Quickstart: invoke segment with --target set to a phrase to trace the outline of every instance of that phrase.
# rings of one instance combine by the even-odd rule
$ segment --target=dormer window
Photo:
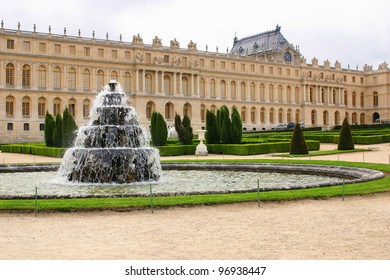
[[[241,47],[243,46],[240,46],[239,51],[239,53],[243,53],[244,51],[245,50]]]
[[[259,46],[256,41],[253,46],[253,49],[256,49],[254,50],[258,49]]]
[[[284,60],[290,62],[292,61],[292,57],[290,53],[288,52],[287,51],[284,55]]]

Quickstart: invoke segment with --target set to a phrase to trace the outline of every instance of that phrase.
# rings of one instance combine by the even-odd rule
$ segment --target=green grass
[[[312,157],[317,156],[330,155],[347,153],[360,152],[369,151],[368,149],[358,148],[360,149],[348,150],[335,150],[317,151],[312,151],[308,153],[310,154],[280,154],[274,155],[272,156],[276,156],[281,157],[279,156],[286,157]]]
[[[146,208],[150,206],[150,197],[129,197],[127,198],[85,198],[63,199],[38,199],[38,207],[39,211],[77,211],[100,210],[113,209],[120,210]],[[234,203],[257,201],[257,192],[247,192],[249,193],[227,194],[216,194],[181,196],[169,196],[153,197],[154,207],[192,206],[199,205],[208,205]],[[261,201],[279,201],[299,199],[315,199],[335,197],[342,195],[342,186],[327,187],[295,190],[286,190],[261,192]],[[288,159],[286,160],[237,160],[234,162],[255,162],[284,163],[335,165],[361,167],[376,169],[385,172],[390,172],[390,166],[385,164],[331,161],[299,160],[300,161]],[[379,180],[369,182],[345,185],[345,195],[357,195],[390,191],[390,176]],[[34,211],[35,203],[33,199],[0,200],[0,211]],[[209,162],[221,162],[224,160],[206,160]],[[180,162],[191,162],[184,160]]]

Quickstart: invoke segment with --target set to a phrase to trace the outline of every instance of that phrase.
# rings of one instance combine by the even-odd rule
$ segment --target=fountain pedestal
[[[198,136],[199,141],[200,139],[200,143],[197,145],[195,155],[198,156],[207,156],[208,154],[207,146],[202,142],[205,140],[205,136],[206,130],[197,130]]]

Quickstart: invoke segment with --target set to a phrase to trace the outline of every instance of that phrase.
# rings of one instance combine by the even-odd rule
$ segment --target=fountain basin
[[[260,187],[262,191],[274,190],[311,188],[335,185],[340,185],[344,182],[349,184],[379,179],[385,177],[382,172],[370,169],[319,165],[287,164],[271,164],[255,163],[251,164],[229,163],[161,163],[163,173],[159,182],[152,181],[138,182],[130,184],[98,184],[78,183],[66,181],[59,181],[55,171],[59,165],[36,165],[0,166],[0,197],[5,198],[32,198],[34,193],[33,180],[39,189],[39,198],[54,198],[63,197],[67,198],[82,197],[120,197],[143,196],[149,195],[149,185],[153,184],[153,193],[157,195],[179,195],[250,192],[257,191],[257,180],[260,180]],[[18,173],[21,172],[37,172],[44,171],[39,173]],[[22,182],[20,186],[16,186],[18,180]],[[6,180],[7,175],[2,173],[11,173]],[[18,176],[28,176],[19,179]],[[18,188],[28,188],[22,191]]]

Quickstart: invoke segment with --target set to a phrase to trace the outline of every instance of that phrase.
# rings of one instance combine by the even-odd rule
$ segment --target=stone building
[[[150,44],[145,44],[140,35],[133,36],[132,42],[117,41],[107,38],[82,37],[80,30],[77,36],[67,35],[65,28],[63,34],[52,34],[49,26],[48,33],[37,32],[34,25],[33,31],[22,31],[19,24],[17,29],[5,29],[2,21],[0,32],[0,143],[10,143],[32,141],[43,141],[44,117],[47,110],[54,116],[68,107],[79,127],[88,122],[89,113],[95,96],[109,80],[115,79],[120,82],[130,101],[138,113],[141,126],[148,127],[152,111],[162,112],[169,126],[173,124],[175,113],[190,116],[194,130],[205,127],[206,110],[215,111],[223,105],[236,106],[241,113],[244,130],[269,130],[280,124],[299,121],[305,123],[306,127],[318,126],[325,127],[340,125],[345,117],[353,124],[366,124],[390,119],[390,78],[388,66],[385,62],[375,71],[372,66],[365,65],[363,70],[344,69],[337,60],[333,65],[327,60],[320,64],[315,57],[308,64],[297,46],[290,44],[281,33],[281,28],[240,39],[236,38],[230,52],[200,51],[192,40],[183,48],[176,39],[171,40],[169,46],[163,46],[161,38],[155,37]]]

